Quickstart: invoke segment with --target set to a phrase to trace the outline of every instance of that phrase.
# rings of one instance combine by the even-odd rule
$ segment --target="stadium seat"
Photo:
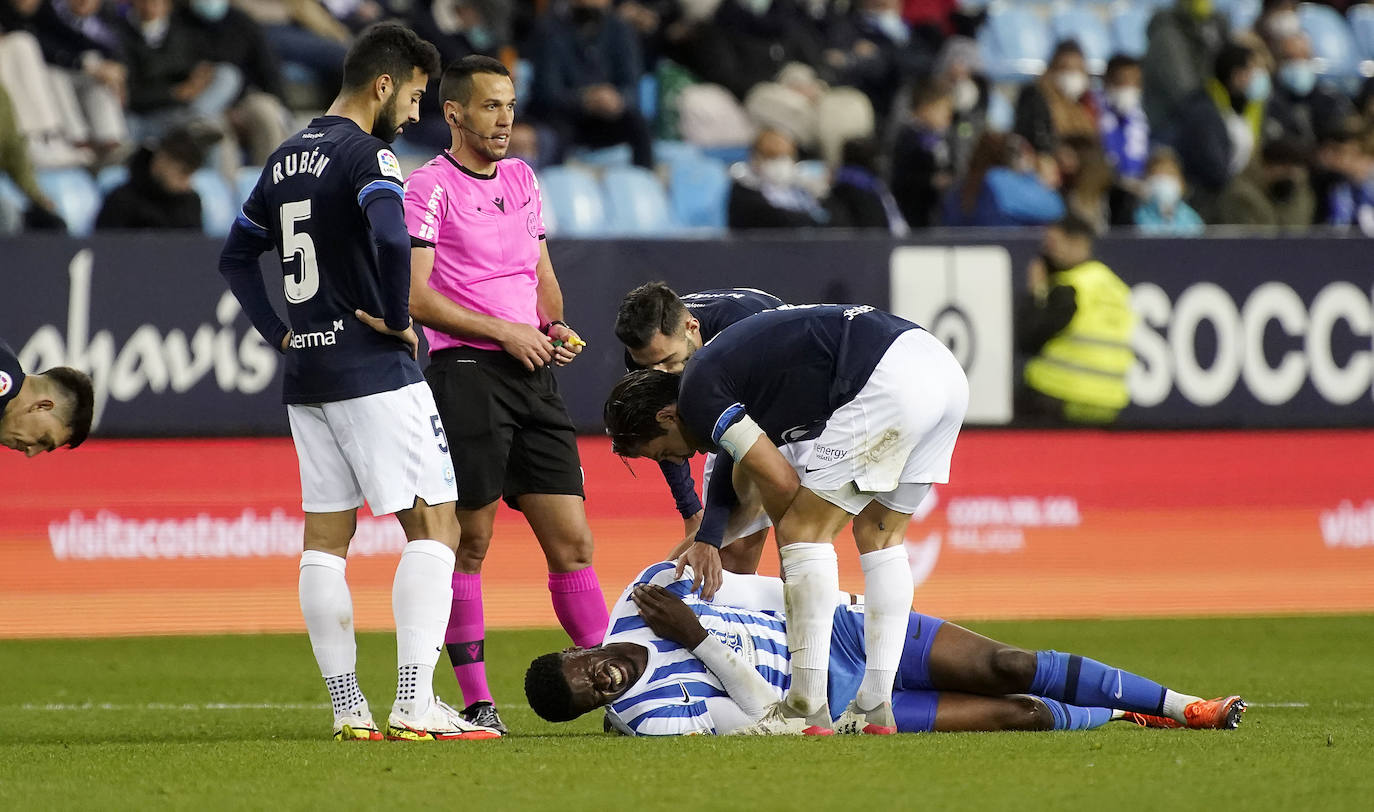
[[[1074,39],[1083,50],[1089,73],[1098,76],[1105,70],[1106,62],[1114,53],[1113,40],[1105,24],[1095,11],[1085,5],[1060,7],[1050,19],[1050,29],[1054,42]]]
[[[1301,3],[1298,7],[1299,20],[1304,31],[1310,37],[1318,74],[1340,79],[1355,79],[1359,77],[1359,56],[1351,27],[1343,16],[1331,7],[1312,3]]]
[[[1359,4],[1351,7],[1347,13],[1358,55],[1362,60],[1360,71],[1362,75],[1374,75],[1374,40],[1374,6],[1366,4]]]
[[[727,208],[731,179],[727,164],[714,158],[698,155],[695,159],[681,158],[669,162],[669,193],[672,209],[677,222],[684,227],[722,229],[727,225]]]
[[[584,147],[570,147],[567,154],[568,160],[600,168],[630,165],[632,158],[632,150],[628,144],[618,144],[595,149],[588,149]]]
[[[663,185],[653,172],[639,167],[609,167],[602,180],[608,228],[615,235],[638,236],[662,236],[678,230]]]
[[[127,182],[130,174],[127,165],[119,164],[104,167],[97,172],[95,182],[102,198],[106,197],[115,189]]]
[[[597,236],[605,233],[605,214],[602,196],[594,177],[584,169],[567,166],[552,166],[539,171],[539,179],[544,206],[544,216],[546,229],[549,233],[567,237],[582,237]]]
[[[1261,9],[1261,0],[1228,0],[1216,3],[1216,9],[1228,18],[1232,31],[1247,31],[1252,29],[1259,16]]]
[[[1042,75],[1053,46],[1048,28],[1040,18],[1024,9],[1002,1],[989,6],[987,19],[978,32],[977,39],[988,74],[994,81],[1020,81],[1033,79]]]
[[[202,211],[202,227],[205,234],[216,237],[223,237],[227,235],[239,211],[239,206],[234,200],[234,196],[229,185],[219,172],[204,167],[194,173],[191,180],[192,186],[200,198]]]
[[[517,59],[512,72],[513,83],[517,101],[517,112],[522,108],[528,108],[533,80],[533,63],[527,59]]]
[[[656,140],[653,145],[655,162],[661,165],[666,165],[670,167],[680,161],[694,162],[701,159],[704,155],[702,149],[696,145],[684,141],[674,140]]]
[[[1148,26],[1156,9],[1138,5],[1131,5],[1118,9],[1111,20],[1111,31],[1116,52],[1138,59],[1143,58],[1148,47]]]
[[[101,206],[101,195],[90,173],[83,169],[68,168],[60,169],[38,170],[37,181],[44,194],[53,201],[59,214],[67,223],[69,235],[79,237],[89,236],[92,231]]]
[[[255,186],[262,171],[262,167],[252,166],[243,166],[238,169],[235,177],[234,194],[238,209],[246,201]]]

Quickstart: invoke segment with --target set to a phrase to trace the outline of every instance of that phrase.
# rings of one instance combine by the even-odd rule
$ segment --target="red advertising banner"
[[[960,438],[951,484],[937,487],[906,534],[919,610],[956,618],[1090,617],[1374,611],[1374,431],[1172,433],[971,431]],[[289,439],[238,440],[93,441],[79,450],[25,460],[13,453],[0,458],[0,638],[303,630],[295,591],[302,522],[296,461]],[[598,571],[608,596],[616,594],[640,568],[666,554],[683,532],[656,466],[644,460],[623,465],[602,438],[584,438],[581,443]],[[546,591],[546,569],[538,546],[519,516],[503,507],[483,579],[488,623],[493,627],[556,626]],[[403,537],[392,517],[372,518],[363,510],[347,568],[359,629],[385,629],[391,625],[390,580]],[[854,592],[864,588],[848,534],[839,542],[843,586]],[[765,553],[763,572],[776,573],[776,555]]]

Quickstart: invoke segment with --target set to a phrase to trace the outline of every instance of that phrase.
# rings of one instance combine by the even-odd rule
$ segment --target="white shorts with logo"
[[[764,510],[756,489],[750,487],[746,493],[737,493],[741,501],[733,513],[726,529],[722,547],[728,546],[734,541],[772,526],[772,522]],[[783,445],[778,449],[800,476],[806,461],[810,459],[814,440],[804,440]],[[710,481],[714,470],[717,454],[708,452],[703,471],[703,494],[709,494]],[[738,472],[738,465],[731,470]]]
[[[300,466],[303,511],[311,513],[335,512],[359,508],[365,499],[375,517],[414,507],[416,496],[433,505],[457,501],[456,482],[445,435],[429,386],[422,381],[394,390],[341,401],[318,404],[288,404],[288,416]]]
[[[950,351],[929,332],[917,329],[901,334],[883,356],[859,394],[832,414],[820,436],[814,442],[810,458],[799,472],[802,486],[856,516],[873,500],[897,512],[912,514],[928,492],[930,483],[948,483],[953,450],[968,406],[969,391],[966,375]]]

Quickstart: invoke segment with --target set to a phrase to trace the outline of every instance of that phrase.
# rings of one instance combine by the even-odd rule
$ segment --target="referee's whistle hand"
[[[553,360],[555,351],[551,339],[535,327],[525,324],[507,323],[507,328],[498,340],[504,350],[531,371],[537,368],[545,366]]]
[[[579,335],[573,330],[561,324],[555,324],[549,333],[555,347],[553,359],[558,366],[563,366],[572,362],[582,351],[586,345]]]

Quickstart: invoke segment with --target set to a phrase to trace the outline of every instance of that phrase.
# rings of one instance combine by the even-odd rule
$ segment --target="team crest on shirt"
[[[537,238],[538,219],[536,214],[534,212],[530,212],[527,217],[527,228],[528,232],[532,238]]]
[[[445,464],[443,473],[445,482],[448,486],[454,484],[455,480],[455,474],[451,464]]]
[[[13,378],[7,373],[0,370],[0,397],[7,395],[11,391],[13,384]]]
[[[377,158],[381,174],[393,177],[400,181],[404,181],[404,177],[397,157],[388,149],[382,148],[377,153]]]

